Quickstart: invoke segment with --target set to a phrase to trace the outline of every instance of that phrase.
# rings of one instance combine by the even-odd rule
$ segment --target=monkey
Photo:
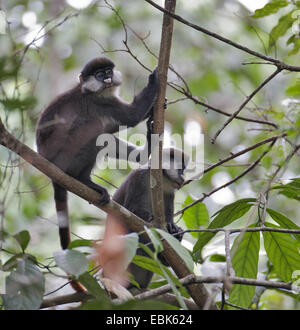
[[[157,68],[149,75],[148,84],[136,95],[131,103],[125,102],[119,95],[119,89],[122,82],[122,74],[116,70],[113,61],[105,57],[99,57],[91,60],[85,65],[79,76],[79,83],[74,87],[56,98],[42,113],[37,124],[36,137],[37,148],[39,153],[66,173],[100,193],[102,197],[99,201],[99,205],[103,205],[109,202],[110,196],[105,188],[91,181],[90,174],[95,164],[97,155],[101,147],[96,145],[97,137],[105,133],[113,134],[118,131],[119,125],[133,127],[148,117],[158,94],[159,88]],[[60,242],[62,249],[66,249],[70,242],[70,229],[67,200],[67,190],[56,183],[52,181],[59,228]],[[136,147],[114,136],[116,143],[127,149],[126,156]],[[117,154],[116,158],[123,158],[123,154]]]
[[[150,179],[150,163],[131,171],[125,180],[113,195],[112,199],[123,206],[127,209],[147,222],[153,221],[153,214],[151,198]],[[162,157],[163,185],[163,190],[166,226],[170,234],[173,234],[180,242],[182,239],[182,229],[174,223],[173,219],[174,209],[174,201],[175,191],[183,185],[184,179],[183,173],[189,161],[189,157],[181,150],[173,147],[163,149]],[[133,275],[135,280],[139,285],[141,289],[147,288],[152,278],[153,273],[132,263],[128,267],[129,272]],[[140,236],[138,241],[146,245],[151,241]],[[136,254],[146,256],[147,254],[139,247]],[[165,265],[167,265],[161,256],[160,259]],[[129,234],[131,230],[127,228]]]

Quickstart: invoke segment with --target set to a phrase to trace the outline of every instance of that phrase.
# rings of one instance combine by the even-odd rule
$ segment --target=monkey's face
[[[113,93],[113,89],[118,86],[121,85],[122,81],[122,76],[120,72],[111,68],[104,68],[96,71],[93,75],[89,75],[86,77],[81,76],[81,82],[82,86],[81,89],[83,93],[91,92],[94,93],[100,93],[104,91],[106,89],[112,89],[112,93]]]
[[[189,157],[181,150],[174,147],[169,148],[164,148],[162,155],[162,164],[164,179],[164,186],[168,186],[171,189],[177,189],[181,187],[185,180],[184,175],[184,171],[189,161]]]
[[[80,75],[81,89],[83,93],[101,93],[105,90],[111,89],[111,91],[107,91],[113,93],[114,89],[122,83],[122,76],[120,72],[114,69],[114,63],[110,60],[104,57],[99,57],[101,58],[96,58],[87,63]]]

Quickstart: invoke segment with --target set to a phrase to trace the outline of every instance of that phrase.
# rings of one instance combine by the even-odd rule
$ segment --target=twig
[[[176,216],[183,213],[189,208],[195,205],[200,202],[201,202],[208,197],[209,197],[216,192],[228,186],[237,181],[242,177],[244,176],[254,168],[255,168],[264,156],[270,151],[274,144],[276,140],[274,140],[266,151],[262,153],[258,159],[254,162],[244,171],[233,179],[226,183],[222,185],[217,187],[207,194],[203,194],[203,197],[189,204],[182,209],[173,215]]]
[[[279,136],[274,136],[261,141],[255,144],[236,153],[232,153],[230,157],[229,155],[228,157],[223,159],[216,163],[211,165],[205,169],[203,170],[203,174],[205,174],[217,167],[229,161],[238,157],[243,154],[248,152],[261,146],[267,143],[275,141],[278,139],[283,137],[287,135],[285,134],[283,134]],[[192,181],[194,181],[191,179],[184,182],[183,186],[188,184]],[[199,176],[198,174],[197,177]]]
[[[219,128],[214,137],[211,141],[213,144],[219,135],[241,111],[245,106],[260,90],[278,74],[282,71],[282,68],[278,67],[277,68],[267,79],[266,79],[250,94],[240,106],[230,117],[222,126],[223,127]]]
[[[212,37],[220,41],[230,45],[238,49],[257,57],[272,63],[283,70],[293,71],[300,72],[300,66],[294,66],[287,64],[284,62],[279,60],[250,49],[220,35],[210,31],[198,25],[192,23],[186,20],[180,16],[176,14],[172,13],[168,11],[164,8],[158,5],[152,0],[144,0],[154,7],[159,10],[167,14],[176,20],[192,28]]]

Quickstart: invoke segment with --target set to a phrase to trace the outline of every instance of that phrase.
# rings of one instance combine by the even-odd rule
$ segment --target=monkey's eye
[[[108,77],[112,76],[112,70],[111,69],[107,69],[105,72],[106,76],[110,76]]]
[[[97,80],[99,81],[103,81],[104,77],[105,77],[105,73],[102,71],[97,71],[94,75]]]

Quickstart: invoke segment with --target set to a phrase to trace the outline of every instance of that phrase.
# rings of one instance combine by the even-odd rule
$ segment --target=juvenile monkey
[[[86,64],[80,75],[80,81],[75,87],[56,98],[42,113],[39,120],[36,135],[36,140],[39,153],[68,174],[102,194],[99,205],[109,203],[109,195],[105,188],[91,181],[90,175],[95,163],[97,155],[101,148],[95,145],[99,135],[105,133],[115,134],[121,125],[133,127],[148,117],[151,109],[157,97],[159,86],[158,76],[155,69],[150,75],[147,86],[136,95],[131,103],[126,102],[119,97],[119,87],[122,82],[122,77],[120,72],[114,69],[114,64],[109,58],[100,57],[92,60]],[[66,189],[53,182],[54,194],[58,219],[60,240],[62,248],[66,249],[70,241],[69,221]],[[127,149],[127,156],[133,150],[134,146],[114,137],[117,144]],[[117,154],[122,159],[123,155]]]
[[[114,194],[112,199],[123,206],[127,209],[147,222],[151,222],[153,218],[153,214],[151,198],[150,179],[150,165],[148,164],[132,171]],[[166,226],[170,234],[177,234],[184,231],[173,222],[174,206],[174,198],[175,192],[184,182],[184,178],[183,173],[189,161],[189,157],[181,150],[174,148],[163,149],[163,160],[162,164],[163,172],[163,188],[165,215]],[[129,270],[139,284],[141,288],[146,288],[152,279],[153,273],[149,271],[139,267],[132,263],[129,267]],[[144,244],[150,243],[150,240],[140,237],[139,241]],[[145,252],[139,248],[136,254],[146,256]],[[183,235],[174,236],[181,241]],[[129,233],[130,228],[127,228]]]

